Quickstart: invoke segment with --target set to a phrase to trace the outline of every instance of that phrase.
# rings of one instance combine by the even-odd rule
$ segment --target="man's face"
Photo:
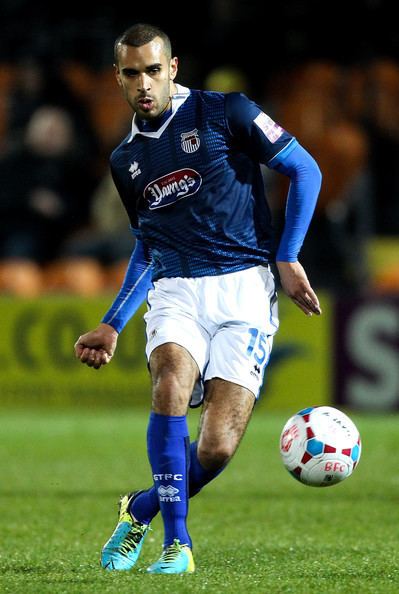
[[[118,62],[115,66],[117,80],[122,89],[128,103],[141,119],[150,120],[157,117],[168,107],[174,88],[173,81],[177,72],[177,58],[170,59],[165,55],[163,41],[157,36],[150,42],[140,47],[135,47],[119,44],[118,51]]]

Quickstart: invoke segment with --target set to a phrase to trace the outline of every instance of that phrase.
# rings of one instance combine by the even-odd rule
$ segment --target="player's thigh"
[[[205,371],[205,381],[217,377],[236,383],[250,390],[257,398],[263,382],[265,369],[269,360],[273,343],[273,337],[278,328],[278,319],[277,302],[273,274],[266,268],[260,266],[243,271],[234,278],[225,280],[232,284],[229,294],[235,297],[229,300],[228,317],[220,325],[212,337],[210,345],[209,363]]]
[[[146,350],[147,360],[151,360],[153,351],[163,345],[173,343],[182,347],[189,353],[196,363],[201,375],[207,362],[209,355],[210,338],[209,334],[199,322],[197,299],[192,281],[196,279],[184,279],[166,278],[156,282],[154,289],[149,292],[148,297],[149,309],[144,316],[147,336]]]
[[[252,392],[257,399],[264,379],[264,373],[271,354],[273,339],[260,325],[252,325],[243,323],[237,324],[226,324],[216,333],[211,342],[209,363],[205,372],[205,381],[215,378],[220,378],[239,385]]]
[[[251,391],[242,386],[219,378],[213,378],[205,383],[205,395],[198,436],[198,452],[201,463],[207,468],[220,466],[226,463],[234,454],[244,434],[252,413],[255,401],[255,396]]]
[[[175,415],[177,416],[186,414],[189,400],[195,384],[199,376],[199,369],[197,364],[193,357],[184,347],[172,342],[167,342],[154,349],[151,353],[149,361],[149,365],[152,381],[152,407],[154,411],[160,414]]]

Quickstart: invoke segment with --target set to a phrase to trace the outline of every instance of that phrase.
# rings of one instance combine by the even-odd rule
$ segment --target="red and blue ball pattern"
[[[341,474],[341,479],[352,473],[359,461],[361,452],[361,440],[357,431],[357,441],[350,447],[340,447],[325,440],[320,440],[312,425],[312,412],[321,407],[313,406],[299,411],[291,420],[299,417],[298,421],[303,420],[306,435],[304,439],[300,435],[303,431],[303,426],[299,421],[300,429],[295,422],[288,421],[281,437],[280,447],[284,460],[284,453],[288,452],[295,440],[303,439],[303,445],[298,453],[301,457],[294,468],[286,466],[291,475],[298,480],[307,484],[313,484],[303,476],[306,465],[311,466],[310,461],[323,460],[324,454],[330,454],[334,456],[327,456],[323,464],[324,474],[322,483],[313,483],[317,486],[326,486],[339,482],[336,476]],[[347,419],[352,424],[349,418],[339,411],[330,407],[322,407],[333,414],[337,412],[337,422],[342,424],[341,419]]]

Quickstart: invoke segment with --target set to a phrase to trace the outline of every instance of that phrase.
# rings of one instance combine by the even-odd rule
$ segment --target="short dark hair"
[[[114,58],[116,65],[118,62],[118,46],[121,44],[135,47],[139,47],[152,41],[156,36],[162,39],[164,46],[165,53],[170,60],[172,53],[171,43],[167,34],[158,27],[156,26],[144,23],[137,23],[129,28],[116,39],[114,46]]]

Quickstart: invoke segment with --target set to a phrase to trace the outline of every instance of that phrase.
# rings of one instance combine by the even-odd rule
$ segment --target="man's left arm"
[[[304,313],[309,316],[321,313],[319,301],[311,286],[304,270],[298,260],[298,256],[313,215],[320,189],[322,176],[316,161],[300,144],[296,143],[294,148],[289,152],[284,150],[269,161],[268,166],[290,178],[290,186],[287,201],[285,223],[276,258],[277,265],[283,290]]]
[[[277,255],[277,264],[283,289],[294,302],[306,315],[320,314],[321,312],[317,297],[310,285],[305,272],[297,258],[313,214],[321,184],[321,173],[313,157],[299,144],[295,138],[274,121],[256,104],[241,93],[231,93],[226,95],[225,112],[227,126],[232,136],[239,140],[241,148],[252,158],[289,177],[291,181],[288,195],[285,224]]]

